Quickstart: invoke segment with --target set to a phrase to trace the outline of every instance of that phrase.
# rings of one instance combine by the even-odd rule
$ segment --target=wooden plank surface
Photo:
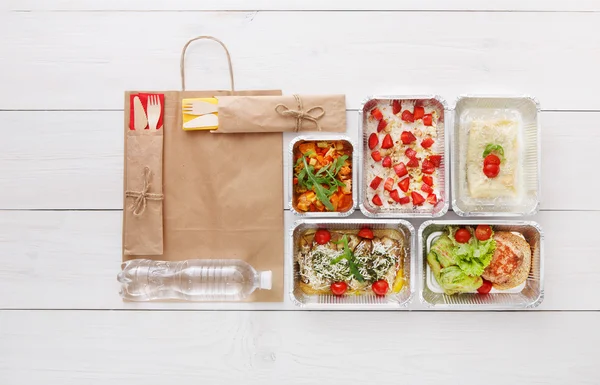
[[[0,297],[0,309],[248,309],[297,309],[291,302],[286,291],[284,304],[249,304],[231,303],[225,304],[203,303],[123,303],[118,294],[119,288],[116,278],[121,262],[121,212],[91,211],[2,211],[0,217],[0,292],[14,294]],[[589,294],[592,282],[600,281],[600,246],[588,232],[600,219],[600,212],[546,211],[533,218],[540,223],[545,233],[545,300],[537,310],[600,310],[600,297]],[[285,221],[286,228],[290,228],[296,219],[290,212],[286,212]],[[409,308],[415,310],[423,310],[417,296]],[[286,273],[291,267],[291,257],[284,254]],[[443,219],[459,219],[456,215],[450,214]],[[411,221],[416,228],[424,221]],[[289,288],[290,282],[286,281],[285,288]]]
[[[0,142],[0,183],[3,187],[0,191],[0,209],[122,209],[122,182],[123,164],[122,111],[0,111],[0,120],[5,123],[0,127],[3,138]],[[541,114],[543,164],[542,183],[543,197],[541,210],[600,210],[600,203],[593,188],[573,188],[574,184],[589,180],[589,169],[575,162],[580,153],[593,153],[600,144],[599,112],[545,112]],[[349,137],[358,141],[358,112],[350,111],[347,115]],[[294,136],[286,133],[284,149]]]
[[[545,384],[597,384],[598,374],[595,360],[600,354],[600,334],[588,332],[597,329],[600,313],[435,313],[230,312],[102,312],[49,311],[45,312],[5,312],[0,315],[0,382],[7,384],[103,385],[108,383],[133,385],[194,384],[201,382],[211,384],[284,384],[332,383],[422,384],[459,383],[464,385]]]
[[[1,24],[4,71],[0,72],[0,83],[7,92],[0,93],[1,109],[122,109],[122,92],[131,89],[180,89],[179,59],[182,46],[189,38],[204,34],[219,36],[231,50],[238,89],[280,89],[289,94],[346,93],[348,109],[356,109],[368,94],[439,94],[452,103],[458,95],[470,93],[500,94],[528,94],[537,96],[545,110],[596,110],[599,106],[595,91],[600,88],[600,77],[592,76],[600,65],[600,57],[592,47],[600,47],[600,13],[410,12],[391,13],[381,12],[158,12],[123,12],[6,12]],[[228,87],[225,60],[221,47],[211,42],[198,42],[187,56],[188,88],[211,89]],[[309,25],[327,26],[326,31]],[[170,26],[165,29],[148,26]]]

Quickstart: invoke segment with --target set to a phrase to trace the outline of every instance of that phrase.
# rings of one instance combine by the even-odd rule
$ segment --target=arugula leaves
[[[340,171],[348,157],[347,155],[341,156],[331,163],[322,167],[316,172],[314,166],[310,165],[307,160],[313,151],[309,151],[296,161],[295,168],[302,164],[304,166],[297,176],[299,186],[315,192],[317,197],[329,211],[334,211],[335,209],[329,198],[338,191],[338,187],[345,187],[345,184],[335,177]],[[328,188],[323,187],[328,185]]]
[[[483,153],[483,158],[487,157],[490,153],[495,152],[501,156],[503,159],[504,157],[504,150],[502,146],[500,145],[492,144],[488,144],[485,148],[484,152]]]
[[[338,257],[334,258],[331,262],[332,265],[339,263],[342,259],[346,259],[351,272],[355,278],[359,282],[364,282],[364,278],[360,272],[354,255],[349,248],[348,241],[345,234],[340,241],[333,241],[333,243],[338,244],[342,244],[344,248],[344,253]]]

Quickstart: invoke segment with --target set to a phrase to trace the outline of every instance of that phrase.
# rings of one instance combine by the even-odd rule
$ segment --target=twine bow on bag
[[[292,117],[296,119],[296,124],[295,131],[297,132],[302,129],[302,125],[304,120],[313,122],[319,132],[321,128],[318,122],[325,114],[325,109],[321,106],[316,106],[312,107],[305,111],[303,105],[302,100],[299,95],[295,94],[294,93],[294,97],[297,103],[297,110],[292,110],[287,106],[283,104],[279,104],[275,107],[275,111],[280,115],[286,117]],[[318,112],[314,115],[310,114],[314,112]]]
[[[164,194],[150,193],[148,192],[150,188],[151,184],[151,179],[152,173],[149,167],[145,166],[143,174],[143,187],[141,191],[126,191],[126,197],[131,198],[136,198],[130,208],[135,216],[139,216],[143,214],[146,208],[147,204],[147,200],[160,201],[164,199]]]

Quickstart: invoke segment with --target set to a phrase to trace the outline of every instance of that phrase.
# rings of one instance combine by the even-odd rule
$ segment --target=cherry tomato
[[[374,119],[379,120],[383,119],[383,115],[379,109],[378,108],[374,108],[371,112],[371,115]]]
[[[415,106],[414,111],[414,120],[416,120],[420,119],[424,117],[424,107],[416,106]]]
[[[422,179],[424,183],[425,183],[430,186],[433,186],[433,177],[428,175],[423,175]]]
[[[491,291],[492,287],[492,283],[491,282],[484,279],[482,285],[476,290],[481,294],[487,294]]]
[[[436,168],[441,166],[442,155],[430,155],[428,158],[433,164]]]
[[[382,131],[386,128],[387,124],[387,121],[385,119],[381,119],[379,122],[377,129],[377,132],[381,132]]]
[[[408,173],[406,167],[404,163],[400,162],[400,163],[393,166],[395,172],[398,177],[402,177]]]
[[[333,294],[337,296],[341,296],[342,295],[346,292],[348,287],[346,283],[344,282],[335,282],[331,284],[330,288]]]
[[[426,126],[432,126],[432,114],[427,114],[423,116],[423,124]]]
[[[372,200],[373,204],[375,204],[377,206],[382,206],[382,202],[380,197],[376,193],[376,196],[375,194]]]
[[[401,118],[403,121],[410,122],[414,122],[414,116],[410,111],[406,110],[405,109],[402,113]]]
[[[401,110],[401,104],[399,100],[393,100],[392,105],[393,113],[394,115],[398,114]]]
[[[391,178],[387,178],[384,184],[384,189],[391,192],[393,189],[394,184],[394,180]]]
[[[501,161],[499,157],[493,154],[489,154],[489,155],[485,157],[484,161],[484,165],[491,164],[500,165],[501,163]]]
[[[409,159],[412,158],[416,157],[417,153],[416,151],[410,148],[407,148],[405,152],[405,154]]]
[[[378,162],[382,160],[382,157],[379,151],[373,151],[371,154],[372,157],[375,162]]]
[[[390,197],[396,202],[400,202],[400,198],[401,199],[399,195],[398,190],[394,189],[394,190],[390,192]]]
[[[411,158],[407,164],[407,167],[415,168],[419,166],[419,158],[415,157],[416,158]]]
[[[384,149],[388,149],[393,147],[393,141],[389,133],[384,137],[381,147]]]
[[[462,229],[457,230],[454,237],[455,237],[456,241],[460,243],[466,243],[470,241],[471,235],[469,231],[465,228],[460,228]]]
[[[427,137],[421,142],[421,146],[424,148],[428,149],[429,148],[434,144],[434,140],[430,137]]]
[[[427,196],[427,202],[435,206],[437,203],[437,196],[435,194],[431,193]]]
[[[409,144],[417,140],[416,139],[416,138],[411,132],[407,131],[403,131],[401,134],[401,140],[403,143],[404,144]]]
[[[404,192],[407,192],[409,188],[410,180],[409,178],[406,178],[402,180],[398,183],[399,188]]]
[[[369,137],[368,142],[369,148],[372,150],[378,145],[379,141],[378,137],[376,133],[372,133]]]
[[[410,198],[407,196],[405,196],[400,198],[399,203],[403,205],[406,204],[410,203]]]
[[[486,164],[488,165],[484,165],[483,170],[484,174],[489,178],[494,178],[499,174],[500,170],[500,169],[499,165],[495,164]]]
[[[412,191],[411,194],[412,199],[415,206],[419,206],[423,204],[425,202],[425,198],[421,195],[418,193],[414,191]]]
[[[382,166],[387,168],[391,167],[392,163],[391,157],[387,156],[383,159],[382,164]]]
[[[422,164],[422,172],[426,174],[433,174],[435,170],[435,166],[434,165],[430,160],[426,159],[425,159]]]
[[[315,234],[314,238],[317,243],[321,245],[323,245],[327,243],[331,240],[331,235],[329,231],[325,229],[319,229]]]
[[[476,238],[481,241],[485,241],[489,239],[491,237],[492,233],[492,228],[488,225],[479,225],[476,227],[475,234]]]
[[[421,187],[421,190],[426,193],[429,194],[431,194],[433,191],[432,187],[425,183],[423,183]]]
[[[389,285],[387,281],[383,280],[378,280],[372,284],[372,289],[375,294],[381,296],[383,296],[387,294],[389,287]]]
[[[362,228],[358,233],[358,237],[364,238],[367,239],[373,239],[374,237],[373,231],[367,228]]]

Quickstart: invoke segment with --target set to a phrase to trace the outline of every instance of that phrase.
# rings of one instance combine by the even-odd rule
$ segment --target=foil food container
[[[413,226],[408,221],[402,220],[336,219],[305,219],[296,221],[290,230],[291,240],[287,256],[292,260],[292,267],[287,278],[290,283],[290,298],[295,305],[306,310],[407,310],[408,305],[413,297],[415,289],[415,266],[414,247],[415,231]],[[405,284],[399,293],[380,296],[373,294],[336,296],[332,294],[324,295],[313,295],[304,293],[298,284],[299,280],[299,269],[296,257],[299,252],[299,239],[307,230],[323,228],[330,230],[358,230],[364,227],[374,230],[389,229],[395,230],[402,234],[405,240],[404,246],[403,272]]]
[[[539,224],[531,221],[508,221],[491,220],[487,221],[426,221],[420,227],[418,233],[418,250],[419,280],[421,284],[420,299],[425,306],[435,310],[508,310],[534,308],[542,303],[544,296],[544,257],[543,242],[544,234]],[[508,231],[523,237],[530,245],[532,254],[531,269],[525,282],[517,287],[507,290],[499,290],[493,289],[489,294],[465,293],[450,295],[445,294],[438,284],[427,262],[427,256],[433,243],[443,232],[447,226],[475,226],[479,224],[487,224],[493,227],[495,231]]]
[[[407,218],[426,217],[433,218],[443,216],[448,210],[449,204],[449,137],[446,133],[446,115],[447,106],[445,100],[439,96],[431,95],[427,96],[370,96],[363,101],[359,112],[359,152],[361,157],[359,171],[360,187],[359,191],[360,209],[365,216],[372,218]],[[379,102],[391,103],[394,99],[403,102],[419,103],[423,106],[433,108],[439,116],[437,124],[437,135],[436,142],[433,147],[442,157],[442,161],[438,171],[439,179],[439,195],[437,204],[432,208],[423,209],[418,207],[413,208],[412,203],[408,204],[406,208],[402,207],[385,208],[374,205],[368,197],[371,179],[370,164],[371,158],[368,143],[369,132],[367,128],[368,123],[369,111]],[[400,139],[394,137],[395,141]]]
[[[288,187],[288,207],[295,215],[306,218],[313,217],[331,217],[335,218],[346,217],[350,215],[354,212],[357,205],[358,175],[357,145],[348,137],[343,135],[327,134],[320,135],[308,135],[298,136],[290,142],[287,156],[288,162],[286,171]],[[342,141],[347,143],[352,149],[352,158],[351,162],[352,166],[352,205],[350,209],[344,212],[304,212],[296,208],[294,204],[294,197],[293,193],[294,189],[293,183],[294,173],[294,151],[303,141]]]
[[[452,147],[452,208],[459,216],[526,216],[535,214],[539,209],[541,197],[541,139],[540,126],[538,113],[540,109],[538,102],[533,97],[465,96],[458,99],[455,108]],[[469,143],[469,134],[472,122],[492,122],[495,121],[513,121],[518,125],[516,152],[518,157],[514,175],[514,181],[506,184],[516,187],[513,196],[481,197],[474,197],[469,186],[467,171],[467,155]],[[500,167],[502,171],[502,162]]]

